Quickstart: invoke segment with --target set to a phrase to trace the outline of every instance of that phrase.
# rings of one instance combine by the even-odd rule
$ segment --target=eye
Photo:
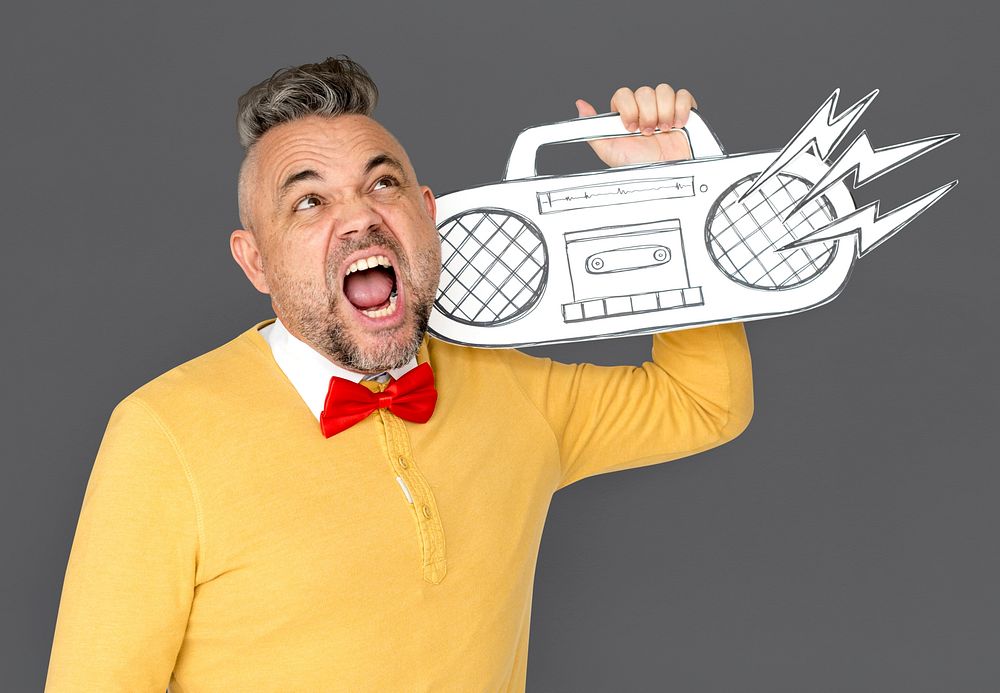
[[[382,175],[375,183],[373,189],[377,190],[386,187],[398,187],[399,182],[393,175]]]
[[[311,208],[322,203],[318,196],[310,194],[300,199],[293,209],[296,211],[300,211]],[[311,201],[315,202],[315,204],[305,204]]]

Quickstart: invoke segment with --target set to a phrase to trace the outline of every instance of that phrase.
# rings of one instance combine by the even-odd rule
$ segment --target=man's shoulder
[[[435,374],[444,373],[457,376],[463,380],[471,378],[507,378],[511,376],[527,375],[540,368],[545,369],[552,359],[531,355],[515,348],[486,348],[469,346],[451,343],[430,337],[427,342],[428,352]]]
[[[228,402],[245,402],[281,373],[270,352],[270,347],[257,330],[269,321],[262,321],[225,343],[170,369],[147,382],[128,395],[125,399],[140,400],[156,411],[184,410],[196,411],[212,406],[217,407]]]
[[[500,350],[480,348],[447,342],[432,336],[428,335],[427,342],[428,354],[432,365],[436,373],[443,369],[450,371],[463,371],[469,369],[477,369],[499,364],[501,359]]]

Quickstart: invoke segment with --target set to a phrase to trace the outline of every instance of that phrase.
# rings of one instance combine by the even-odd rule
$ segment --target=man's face
[[[424,334],[440,276],[440,242],[435,226],[435,202],[430,189],[417,183],[413,168],[399,143],[374,120],[357,114],[333,117],[308,116],[268,129],[255,146],[255,166],[250,203],[263,270],[275,312],[290,331],[341,365],[359,372],[379,372],[403,365],[415,354]]]

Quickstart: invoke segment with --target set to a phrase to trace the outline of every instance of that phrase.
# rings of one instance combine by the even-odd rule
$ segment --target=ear
[[[432,222],[436,225],[436,200],[434,194],[428,186],[421,186],[421,193],[425,208]]]
[[[230,239],[231,252],[235,260],[250,281],[259,292],[269,295],[270,291],[263,269],[262,255],[257,244],[257,240],[252,232],[242,229],[237,229],[232,232]]]

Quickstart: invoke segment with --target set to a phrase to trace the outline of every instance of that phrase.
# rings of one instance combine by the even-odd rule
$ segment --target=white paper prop
[[[892,236],[954,187],[956,180],[881,215],[878,201],[857,208],[851,191],[958,136],[950,133],[873,150],[865,130],[831,164],[830,155],[879,92],[875,90],[834,118],[839,89],[832,94],[783,149],[729,155],[696,110],[684,129],[692,150],[693,160],[618,167],[564,176],[536,175],[535,158],[540,145],[639,135],[625,130],[616,112],[528,128],[517,136],[502,181],[439,196],[437,224],[442,243],[442,276],[428,329],[443,340],[480,347],[509,347],[604,338],[774,317],[803,311],[833,300],[846,284],[855,261]],[[853,186],[843,182],[853,172]]]

